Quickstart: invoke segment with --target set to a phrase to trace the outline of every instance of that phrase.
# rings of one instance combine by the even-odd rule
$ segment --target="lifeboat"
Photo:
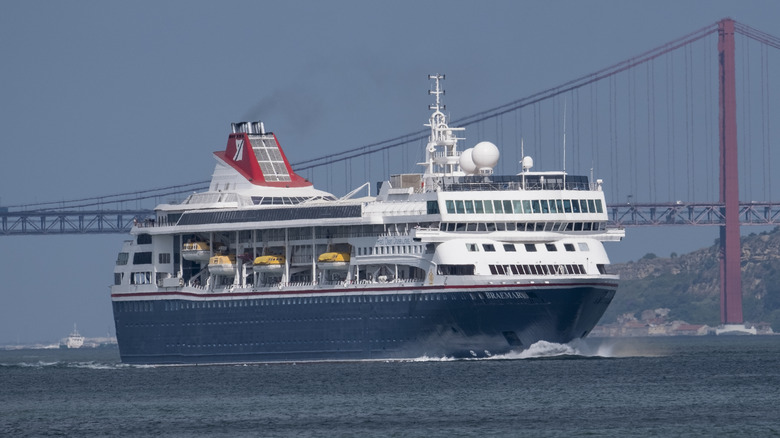
[[[209,260],[211,256],[209,243],[200,241],[195,242],[190,242],[184,243],[182,250],[182,256],[185,260],[194,261],[204,261]]]
[[[328,252],[321,254],[318,258],[318,264],[321,268],[325,269],[344,268],[346,269],[349,265],[350,261],[350,254],[345,252]]]
[[[209,259],[208,269],[211,274],[218,275],[231,276],[235,274],[236,261],[234,255],[215,255]]]
[[[284,256],[278,255],[266,255],[255,258],[253,265],[253,270],[256,272],[268,272],[279,271],[283,269],[286,260]]]

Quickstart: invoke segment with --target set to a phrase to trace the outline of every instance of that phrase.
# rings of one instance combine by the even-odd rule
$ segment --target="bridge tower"
[[[743,324],[741,278],[741,256],[739,210],[738,169],[736,108],[734,20],[726,18],[718,22],[719,82],[719,123],[720,153],[719,200],[722,205],[725,225],[720,226],[720,254],[721,320],[725,330],[731,329],[738,330],[738,326]]]

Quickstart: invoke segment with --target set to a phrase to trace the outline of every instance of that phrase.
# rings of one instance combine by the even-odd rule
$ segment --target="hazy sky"
[[[467,115],[523,97],[618,62],[727,17],[779,36],[780,2],[772,1],[291,1],[268,2],[248,1],[6,1],[0,5],[0,205],[64,200],[152,188],[208,179],[215,165],[210,152],[224,148],[230,121],[262,118],[278,136],[291,163],[419,130],[428,117],[427,73],[447,73],[447,108]],[[86,337],[114,333],[109,292],[115,258],[126,235],[90,236],[0,237],[0,343],[54,341],[67,335],[75,322]],[[630,229],[625,242],[607,246],[614,262],[635,259],[651,251],[663,256],[712,244],[717,227],[644,230]]]

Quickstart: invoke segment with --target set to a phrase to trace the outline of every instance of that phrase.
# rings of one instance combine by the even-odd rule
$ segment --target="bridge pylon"
[[[723,205],[724,224],[720,228],[720,253],[721,323],[725,326],[735,326],[743,324],[741,278],[741,256],[739,210],[738,170],[736,101],[734,20],[726,18],[718,22],[719,84],[719,114],[720,162],[719,191],[720,201]]]

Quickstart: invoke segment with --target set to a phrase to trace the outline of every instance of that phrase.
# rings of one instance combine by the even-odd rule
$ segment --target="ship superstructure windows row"
[[[501,200],[472,200],[445,200],[446,213],[453,214],[521,214],[592,213],[604,213],[601,199],[565,199]]]
[[[458,149],[462,128],[449,127],[442,105],[441,75],[432,75],[434,103],[427,125],[431,129],[421,173],[398,174],[376,184],[377,194],[361,196],[359,188],[341,198],[317,189],[292,169],[274,133],[266,131],[262,122],[233,123],[225,149],[213,153],[216,163],[208,191],[192,194],[181,204],[159,204],[154,218],[140,218],[116,259],[112,294],[121,360],[136,363],[183,363],[398,358],[426,356],[487,356],[529,346],[537,341],[565,342],[587,335],[614,296],[618,278],[607,273],[609,261],[602,242],[622,240],[624,230],[608,229],[602,181],[558,171],[534,172],[532,159],[524,156],[516,175],[493,175],[500,154],[497,146],[483,141],[463,151]]]

